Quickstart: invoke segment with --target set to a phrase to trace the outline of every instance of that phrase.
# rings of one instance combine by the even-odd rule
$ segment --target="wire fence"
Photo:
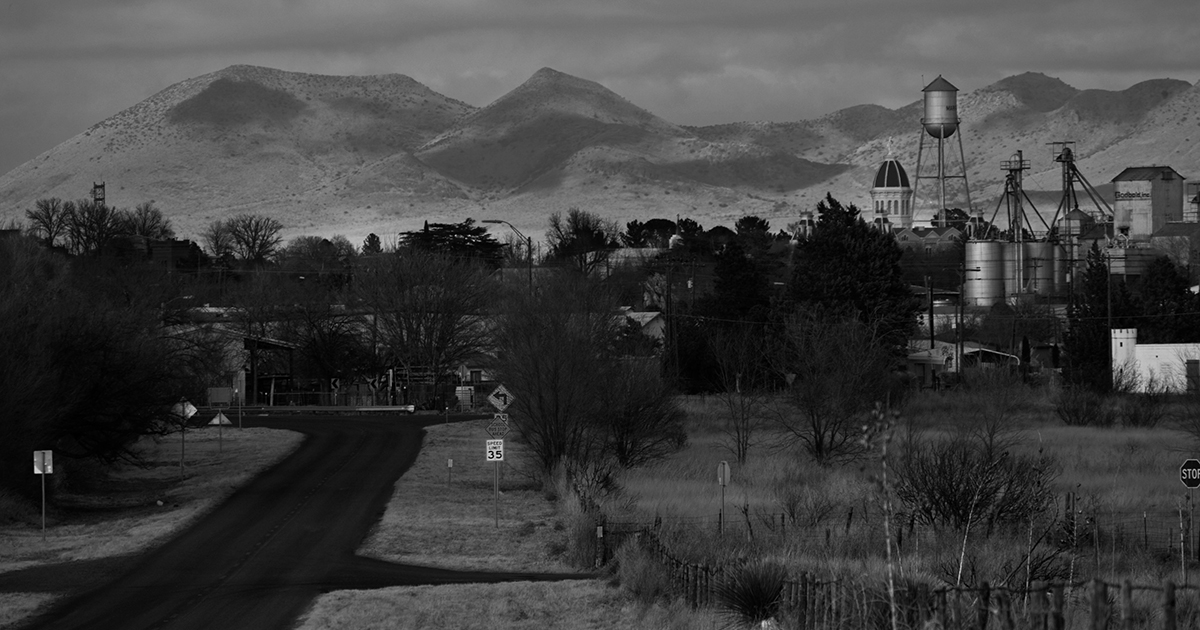
[[[890,593],[878,580],[822,579],[806,571],[784,580],[779,588],[776,621],[783,627],[797,630],[918,628],[924,630],[984,630],[991,628],[1014,630],[1085,628],[1093,630],[1148,628],[1176,629],[1196,627],[1200,620],[1196,586],[1179,586],[1169,580],[1160,585],[1133,585],[1129,580],[1107,581],[1098,578],[1079,582],[1035,582],[1028,588],[992,587],[985,582],[973,587],[932,588],[923,584],[903,584]],[[652,529],[625,532],[642,540],[669,577],[669,590],[694,607],[723,606],[721,599],[742,568],[737,565],[688,562],[673,554]],[[1074,590],[1082,596],[1070,597]]]
[[[1177,508],[1162,508],[1155,510],[1117,511],[1102,509],[1077,509],[1078,497],[1066,501],[1067,510],[1051,518],[1039,518],[1027,527],[1046,534],[1044,543],[1089,552],[1094,556],[1110,552],[1142,552],[1192,563],[1200,561],[1200,526],[1190,503],[1183,499]],[[607,526],[616,534],[646,530],[683,529],[749,539],[772,537],[806,546],[830,546],[849,537],[861,534],[863,527],[875,527],[880,520],[862,508],[850,508],[840,512],[831,510],[817,517],[811,515],[739,507],[700,515],[682,516],[658,516],[653,519],[608,520]],[[894,544],[898,550],[934,545],[943,539],[945,528],[928,524],[914,513],[897,512],[893,517]],[[991,524],[982,519],[971,526],[981,534],[990,535]]]

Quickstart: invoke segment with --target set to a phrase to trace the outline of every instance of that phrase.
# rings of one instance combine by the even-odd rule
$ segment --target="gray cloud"
[[[1083,88],[1122,89],[1137,81],[1168,76],[1193,81],[1200,77],[1200,11],[1193,0],[1161,0],[1150,5],[1113,0],[979,2],[955,0],[755,0],[733,3],[723,0],[265,0],[9,0],[0,9],[0,126],[14,130],[0,149],[0,173],[172,83],[241,62],[297,71],[334,74],[404,73],[452,97],[481,106],[517,85],[545,65],[599,82],[668,120],[685,124],[810,118],[861,102],[896,107],[918,98],[922,80],[943,73],[966,91],[1020,71],[1041,71]]]

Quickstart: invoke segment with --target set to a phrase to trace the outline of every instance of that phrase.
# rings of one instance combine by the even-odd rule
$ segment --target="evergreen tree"
[[[362,255],[369,255],[380,254],[383,250],[381,240],[376,234],[370,233],[365,239],[362,246]]]
[[[1200,340],[1200,330],[1195,317],[1190,315],[1197,310],[1197,298],[1190,290],[1186,272],[1177,267],[1168,257],[1164,256],[1157,259],[1149,265],[1138,287],[1143,316],[1138,323],[1138,343],[1182,343]]]
[[[1097,391],[1108,391],[1112,386],[1110,363],[1110,341],[1109,328],[1123,328],[1135,326],[1137,309],[1133,296],[1123,282],[1112,280],[1105,255],[1095,242],[1087,255],[1086,264],[1068,310],[1068,331],[1064,341],[1067,354],[1067,378],[1071,382],[1087,386]]]
[[[819,218],[811,234],[797,244],[790,293],[791,298],[800,305],[836,310],[847,309],[856,313],[862,322],[876,328],[879,339],[893,352],[902,352],[916,324],[919,302],[903,279],[899,262],[902,252],[891,234],[880,231],[863,221],[856,206],[852,204],[844,206],[830,195],[816,206]]]
[[[504,245],[495,240],[488,232],[486,227],[476,225],[474,219],[467,219],[459,223],[448,224],[427,222],[422,230],[400,233],[400,241],[402,245],[458,259],[475,259],[494,269],[499,267],[503,260],[503,251]]]

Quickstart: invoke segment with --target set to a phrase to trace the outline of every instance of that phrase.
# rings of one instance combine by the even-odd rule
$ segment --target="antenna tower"
[[[99,206],[104,206],[106,197],[105,192],[106,186],[104,182],[98,183],[94,182],[91,195],[95,204]]]

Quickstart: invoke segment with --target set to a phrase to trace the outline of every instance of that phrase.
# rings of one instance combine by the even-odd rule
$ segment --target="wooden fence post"
[[[1009,593],[1005,592],[999,592],[996,597],[997,601],[999,621],[1003,630],[1015,630],[1015,622],[1012,610],[1012,599]]]
[[[979,591],[979,597],[977,605],[977,626],[978,630],[986,630],[988,621],[990,614],[990,589],[987,581],[982,581]]]
[[[1027,615],[1029,619],[1033,630],[1047,630],[1048,626],[1048,621],[1049,607],[1046,595],[1046,584],[1042,581],[1034,581],[1031,586],[1032,591],[1030,600],[1032,604],[1031,610],[1027,610]]]
[[[919,627],[924,627],[925,624],[932,619],[930,603],[930,592],[927,584],[919,584],[917,591],[917,622]]]
[[[1053,598],[1051,616],[1051,624],[1052,630],[1064,630],[1065,624],[1064,609],[1065,605],[1064,588],[1062,584],[1055,584],[1052,588],[1052,596]]]
[[[1176,630],[1176,589],[1173,581],[1167,580],[1164,585],[1163,590],[1163,630]]]
[[[807,572],[802,572],[800,578],[801,578],[800,595],[800,603],[799,608],[801,612],[800,626],[801,630],[805,629],[809,626],[810,604],[809,580]]]
[[[1096,577],[1092,581],[1091,629],[1096,630],[1104,630],[1106,623],[1106,604],[1107,586],[1100,578]]]
[[[1122,630],[1133,630],[1133,621],[1134,617],[1132,605],[1132,586],[1129,579],[1122,580],[1120,595],[1121,601],[1121,626]]]

